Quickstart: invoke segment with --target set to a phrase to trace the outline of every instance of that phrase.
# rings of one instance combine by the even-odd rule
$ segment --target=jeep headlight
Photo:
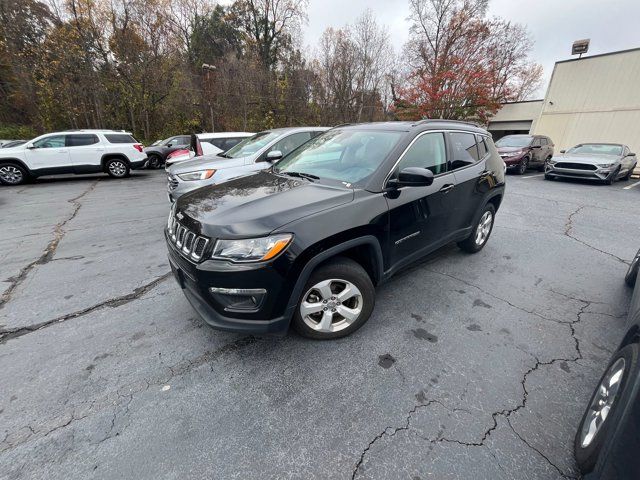
[[[286,249],[291,242],[293,234],[276,234],[267,237],[232,240],[227,240],[221,239],[216,242],[211,258],[226,260],[230,260],[236,262],[251,262],[266,261],[274,258]]]
[[[211,178],[216,171],[215,169],[206,169],[208,170],[203,170],[184,173],[176,175],[183,181],[188,181],[203,180]]]

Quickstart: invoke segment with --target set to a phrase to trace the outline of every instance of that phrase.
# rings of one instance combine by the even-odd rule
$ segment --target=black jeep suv
[[[374,308],[376,287],[396,272],[453,240],[465,251],[477,252],[486,244],[504,193],[504,165],[487,131],[467,123],[441,120],[425,120],[417,122],[392,122],[340,126],[326,132],[300,147],[270,168],[217,185],[208,186],[186,194],[173,205],[165,233],[172,270],[192,306],[211,326],[226,330],[256,333],[285,333],[292,321],[296,331],[311,338],[326,339],[348,335],[366,322]]]

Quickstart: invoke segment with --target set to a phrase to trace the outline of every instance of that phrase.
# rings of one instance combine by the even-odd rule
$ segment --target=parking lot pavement
[[[572,439],[588,397],[623,332],[630,292],[622,284],[626,265],[637,249],[640,189],[543,180],[533,172],[523,177],[508,176],[508,190],[487,248],[473,256],[448,246],[378,289],[377,307],[368,323],[352,336],[333,342],[314,342],[291,334],[282,338],[245,336],[213,331],[197,317],[170,276],[162,233],[168,211],[162,172],[142,172],[122,181],[98,177],[55,178],[24,187],[0,189],[1,300],[0,318],[0,478],[343,478],[429,478],[448,479],[577,478],[572,456]]]

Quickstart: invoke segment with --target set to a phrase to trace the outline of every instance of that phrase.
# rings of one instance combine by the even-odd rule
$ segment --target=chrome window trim
[[[427,130],[419,133],[403,151],[388,173],[383,183],[383,188],[385,188],[392,174],[409,149],[410,149],[417,140],[424,135],[432,133],[440,133],[444,134],[451,133],[466,133],[474,136],[477,135],[482,137],[486,140],[490,136],[487,134],[474,132],[463,130],[437,129],[439,130]],[[434,174],[434,179],[445,175],[450,174],[458,170],[462,170],[478,164],[486,159],[490,156],[490,152],[488,149],[485,156],[473,163],[464,167],[459,168],[455,170],[448,170],[445,172],[435,175]],[[447,140],[445,137],[445,149],[447,153],[447,166],[449,163],[449,158],[447,144]]]

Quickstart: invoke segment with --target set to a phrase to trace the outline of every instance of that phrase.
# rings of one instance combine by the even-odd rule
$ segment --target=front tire
[[[463,250],[470,253],[475,253],[481,250],[486,244],[489,238],[493,228],[495,217],[495,209],[492,203],[488,203],[484,208],[481,213],[478,220],[475,225],[470,236],[457,244]]]
[[[609,176],[604,182],[607,185],[613,185],[615,181],[616,181],[620,171],[620,168],[619,168]]]
[[[310,338],[322,340],[328,340],[343,337],[352,333],[362,326],[369,318],[375,305],[375,289],[370,277],[362,266],[356,262],[346,257],[338,257],[318,267],[311,275],[304,288],[293,317],[293,327],[300,335]]]
[[[105,165],[107,172],[112,178],[124,178],[129,176],[130,170],[129,166],[125,160],[118,158],[107,160]]]
[[[29,178],[28,173],[22,166],[16,163],[6,163],[1,165],[0,166],[0,184],[11,186],[15,186],[20,185],[26,183]]]
[[[517,175],[523,175],[527,170],[529,163],[529,159],[528,157],[524,157],[518,165],[516,171]]]
[[[616,415],[620,406],[634,400],[630,398],[633,383],[627,380],[637,374],[639,346],[635,343],[626,346],[615,353],[599,382],[579,425],[574,441],[574,455],[579,468],[584,475],[591,472],[595,467],[604,444],[607,440],[608,433],[616,419]]]

